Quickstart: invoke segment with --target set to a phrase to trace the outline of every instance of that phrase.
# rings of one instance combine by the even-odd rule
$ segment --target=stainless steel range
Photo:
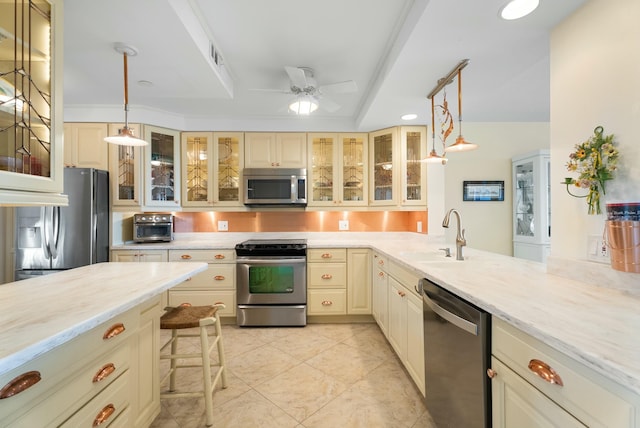
[[[307,294],[306,285],[306,240],[256,240],[246,241],[236,245],[237,275],[237,325],[242,326],[305,326]]]

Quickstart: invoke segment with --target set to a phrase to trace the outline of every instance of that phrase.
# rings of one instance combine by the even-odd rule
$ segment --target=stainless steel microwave
[[[245,168],[243,172],[244,194],[244,205],[275,205],[306,206],[307,202],[307,172],[306,168],[298,169],[276,168]]]
[[[168,242],[174,240],[173,229],[173,216],[169,213],[143,213],[134,215],[133,230],[134,242],[140,243],[163,242]]]

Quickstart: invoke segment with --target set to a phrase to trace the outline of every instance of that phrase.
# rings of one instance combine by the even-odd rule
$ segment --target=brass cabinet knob
[[[495,378],[497,376],[497,372],[491,368],[488,368],[486,372],[488,377],[491,379]]]

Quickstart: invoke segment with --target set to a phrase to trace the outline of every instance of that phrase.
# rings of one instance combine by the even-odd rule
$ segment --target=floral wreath
[[[575,151],[569,155],[569,160],[566,165],[568,171],[580,173],[577,179],[565,178],[565,185],[573,184],[577,187],[589,189],[589,193],[585,196],[588,204],[588,215],[601,214],[600,201],[600,191],[605,196],[605,182],[614,178],[613,174],[616,170],[619,153],[615,146],[614,135],[604,135],[603,126],[597,126],[594,130],[594,135],[584,142],[575,146]]]

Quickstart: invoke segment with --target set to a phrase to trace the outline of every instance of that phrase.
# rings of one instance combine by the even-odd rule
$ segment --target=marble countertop
[[[455,260],[455,244],[444,242],[444,238],[414,233],[379,232],[237,233],[220,233],[177,234],[175,242],[161,244],[126,244],[113,246],[112,249],[152,248],[163,249],[229,249],[246,239],[275,239],[306,238],[310,248],[366,247],[374,249],[390,257],[419,276],[427,278],[500,318],[636,393],[640,392],[640,275],[615,271],[608,266],[590,262],[556,259],[551,258],[547,265],[464,247],[465,261]],[[445,258],[443,252],[438,249],[444,246],[451,246],[453,258]]]
[[[38,356],[74,338],[96,326],[139,305],[197,273],[206,269],[207,263],[176,263],[100,263],[31,279],[0,285],[0,300],[2,307],[0,318],[2,329],[0,336],[0,375],[5,373]]]

